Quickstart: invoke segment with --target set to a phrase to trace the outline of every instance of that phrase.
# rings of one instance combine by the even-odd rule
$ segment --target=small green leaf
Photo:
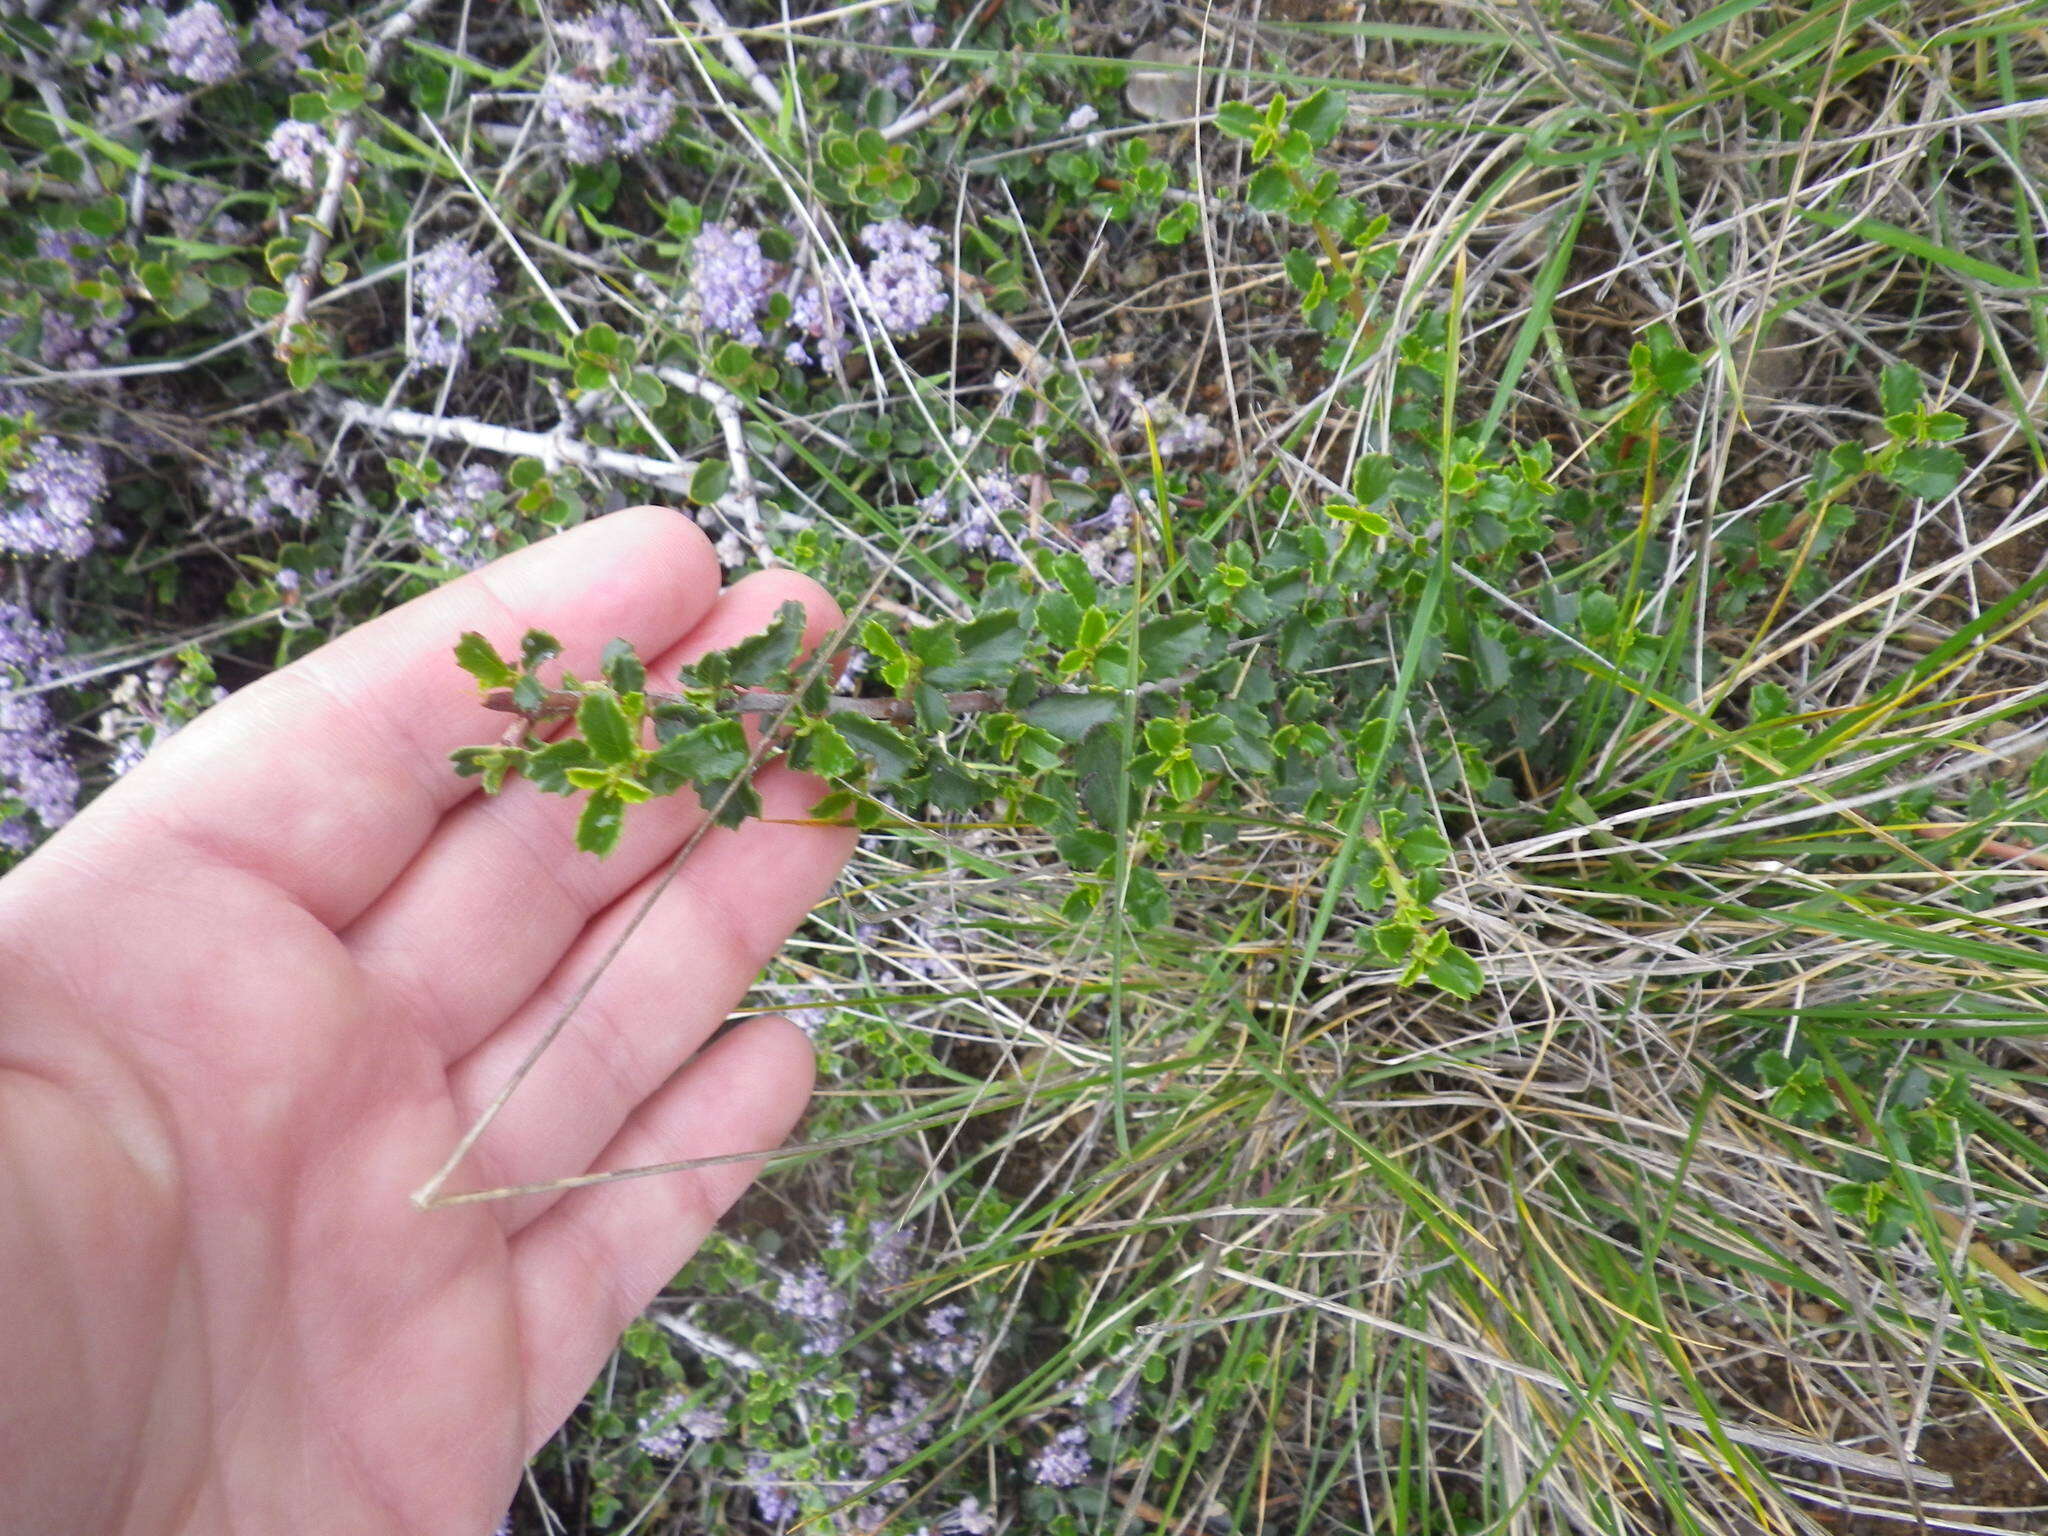
[[[685,783],[720,786],[745,769],[750,752],[743,729],[737,721],[718,718],[672,737],[650,756],[646,780],[656,793],[671,793]]]
[[[943,665],[927,667],[926,680],[941,688],[962,688],[1006,681],[1023,657],[1027,637],[1018,611],[1006,608],[994,611],[957,627],[958,659]]]
[[[578,849],[604,857],[615,849],[622,833],[625,802],[620,796],[608,790],[599,790],[592,793],[579,818],[576,837]]]
[[[499,745],[463,747],[451,755],[458,777],[481,777],[484,793],[494,795],[500,792],[507,777],[519,771],[528,756],[526,749]]]
[[[1887,473],[1887,479],[1910,495],[1927,500],[1939,500],[1957,489],[1966,470],[1966,464],[1961,454],[1953,448],[1926,445],[1903,447]]]
[[[531,629],[522,638],[521,653],[523,666],[530,670],[561,654],[562,644],[550,633],[537,629]]]
[[[1290,128],[1303,133],[1314,147],[1321,148],[1327,145],[1345,125],[1348,117],[1348,108],[1344,97],[1324,87],[1299,104],[1288,118]]]
[[[1219,107],[1215,116],[1215,124],[1218,130],[1228,136],[1243,139],[1253,138],[1261,129],[1261,113],[1249,103],[1238,101],[1225,103]]]
[[[587,693],[578,708],[577,723],[584,737],[600,761],[616,767],[631,762],[638,749],[633,725],[616,696],[608,692]]]
[[[1619,620],[1619,607],[1615,599],[1604,591],[1590,590],[1583,593],[1580,600],[1580,626],[1587,635],[1598,637],[1612,634]]]
[[[103,240],[110,239],[121,231],[126,224],[127,206],[125,199],[117,195],[109,195],[84,204],[78,210],[79,227]]]
[[[576,787],[568,775],[589,767],[594,761],[592,750],[581,737],[566,737],[530,754],[524,770],[535,787],[547,793],[567,795]]]
[[[818,718],[805,723],[794,765],[828,779],[846,778],[857,774],[863,766],[861,759],[842,733],[837,722],[830,718]]]
[[[706,459],[700,463],[692,478],[688,493],[691,500],[700,505],[709,506],[723,498],[730,488],[731,472],[729,463],[723,459]]]
[[[1445,948],[1431,959],[1425,971],[1426,978],[1440,989],[1461,1000],[1468,1000],[1477,995],[1483,985],[1483,974],[1476,960],[1454,945],[1446,944]]]
[[[1919,370],[1910,364],[1901,362],[1887,365],[1882,371],[1880,385],[1881,414],[1888,417],[1912,413],[1920,402],[1922,391],[1922,382]]]
[[[876,782],[885,785],[900,783],[922,765],[923,755],[909,737],[887,724],[856,712],[834,716],[840,732],[853,748],[873,764]]]
[[[1210,628],[1203,617],[1194,613],[1181,613],[1146,624],[1139,634],[1139,649],[1144,677],[1148,680],[1160,680],[1172,677],[1185,669],[1198,658],[1211,641]]]
[[[455,647],[455,655],[458,665],[473,676],[483,688],[509,687],[515,680],[517,674],[480,632],[468,631],[462,634]]]
[[[604,648],[601,661],[602,673],[607,683],[618,693],[637,693],[645,691],[646,671],[631,643],[623,638],[615,638]]]
[[[769,628],[723,651],[729,680],[742,686],[766,686],[781,679],[795,663],[808,617],[802,603],[791,600],[782,604]]]
[[[1293,199],[1293,185],[1286,170],[1276,165],[1267,165],[1258,170],[1251,178],[1247,186],[1246,199],[1251,207],[1262,213],[1277,213],[1287,208]]]
[[[1155,230],[1155,237],[1160,243],[1171,247],[1181,245],[1193,234],[1199,223],[1199,206],[1192,203],[1184,203],[1176,206],[1165,214],[1159,221]]]
[[[1027,723],[1047,731],[1065,741],[1078,742],[1095,727],[1116,719],[1122,711],[1122,697],[1111,693],[1057,693],[1040,697],[1023,710],[1022,717]]]

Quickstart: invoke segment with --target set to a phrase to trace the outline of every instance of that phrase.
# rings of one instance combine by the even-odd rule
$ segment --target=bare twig
[[[679,1311],[660,1310],[648,1313],[650,1319],[682,1341],[701,1355],[720,1360],[741,1370],[755,1372],[765,1369],[761,1359],[743,1347],[698,1327]]]
[[[622,450],[590,445],[566,433],[542,433],[498,426],[468,418],[437,416],[407,409],[376,406],[358,400],[340,400],[338,409],[345,423],[380,432],[440,442],[459,442],[494,453],[538,459],[552,470],[564,464],[629,476],[671,489],[687,491],[700,466],[692,460],[665,461]]]
[[[681,369],[670,367],[655,370],[656,376],[667,385],[702,399],[711,407],[725,441],[731,475],[729,492],[720,502],[721,509],[732,511],[744,537],[765,559],[768,548],[759,503],[758,484],[753,475],[741,422],[739,398],[718,384]]]
[[[717,42],[728,63],[741,77],[772,115],[779,115],[782,109],[782,98],[736,32],[732,30],[711,0],[688,0],[690,9],[705,26],[711,29],[710,37]]]
[[[912,133],[937,117],[961,105],[985,88],[986,80],[978,77],[954,88],[923,106],[912,109],[878,131],[884,140],[893,141]]]

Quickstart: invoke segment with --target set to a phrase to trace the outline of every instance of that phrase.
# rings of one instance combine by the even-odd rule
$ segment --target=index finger
[[[612,514],[523,549],[353,630],[303,659],[239,691],[168,741],[83,815],[66,835],[113,834],[132,851],[152,839],[269,880],[330,926],[348,923],[398,876],[450,808],[477,791],[476,780],[458,778],[448,760],[455,748],[488,741],[505,723],[480,708],[475,682],[455,665],[451,650],[462,631],[478,630],[507,652],[528,628],[546,629],[563,643],[562,665],[585,676],[595,674],[603,646],[622,636],[648,656],[663,652],[695,626],[717,596],[721,573],[707,538],[686,516],[644,506]]]

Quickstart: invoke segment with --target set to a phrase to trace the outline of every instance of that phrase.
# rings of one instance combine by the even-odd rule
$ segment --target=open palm
[[[537,1198],[422,1211],[411,1199],[637,908],[699,816],[691,795],[639,808],[608,861],[574,852],[574,806],[520,786],[487,800],[448,769],[448,752],[495,733],[449,650],[465,628],[511,645],[528,626],[556,633],[568,668],[592,676],[604,642],[623,635],[660,671],[763,627],[786,599],[806,602],[815,641],[837,617],[824,593],[798,576],[764,573],[724,591],[704,537],[674,512],[623,511],[513,556],[363,627],[233,697],[166,745],[0,884],[0,1442],[1,1529],[57,1533],[359,1533],[484,1536],[506,1506],[523,1459],[573,1408],[625,1324],[685,1260],[754,1171],[746,1162]],[[808,1045],[786,1021],[760,1019],[699,1050],[841,865],[851,834],[800,822],[817,784],[771,768],[761,779],[767,819],[708,837],[449,1187],[493,1187],[606,1168],[773,1147],[795,1122],[811,1084]]]

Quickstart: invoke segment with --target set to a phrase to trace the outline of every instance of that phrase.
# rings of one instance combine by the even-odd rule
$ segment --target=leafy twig
[[[863,698],[832,696],[823,704],[826,713],[857,714],[888,723],[909,725],[916,718],[913,702],[902,698]],[[525,715],[534,720],[574,714],[585,695],[577,692],[557,690],[543,695],[539,710],[523,709],[508,688],[484,695],[484,707],[496,711]],[[765,690],[749,690],[737,694],[730,707],[739,714],[779,716],[796,702],[794,694]],[[987,690],[969,690],[942,695],[948,712],[954,715],[989,713],[1006,707],[1003,695]],[[671,702],[685,702],[684,696],[650,691],[645,696],[650,705]]]
[[[277,322],[276,353],[281,361],[290,361],[293,332],[306,322],[308,307],[331,243],[355,159],[354,149],[362,128],[362,107],[343,114],[333,134],[321,197],[313,215],[307,243],[298,266],[285,283],[286,302]],[[434,0],[411,0],[372,32],[363,73],[366,86],[374,81],[392,50],[421,20]]]

